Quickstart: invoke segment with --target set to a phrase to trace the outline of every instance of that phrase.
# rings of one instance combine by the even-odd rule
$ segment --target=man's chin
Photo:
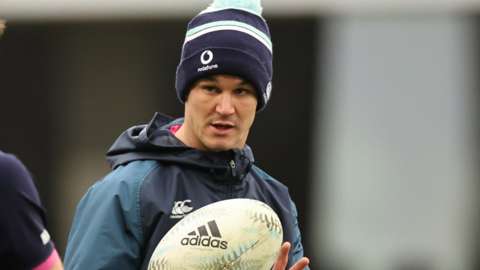
[[[226,151],[233,149],[238,148],[235,144],[231,143],[223,142],[216,142],[214,143],[210,143],[205,145],[207,151],[217,152]]]
[[[207,151],[216,152],[228,151],[229,150],[234,149],[234,147],[220,146],[211,146],[213,147],[209,147],[208,146]]]

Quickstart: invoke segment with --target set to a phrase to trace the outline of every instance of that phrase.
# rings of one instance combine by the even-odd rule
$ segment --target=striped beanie
[[[257,92],[258,103],[257,111],[262,110],[269,100],[272,87],[272,44],[269,29],[265,19],[261,16],[262,10],[260,0],[214,0],[212,4],[192,19],[188,24],[180,61],[176,74],[176,87],[177,95],[181,102],[185,102],[192,84],[198,79],[215,74],[225,74],[239,76],[253,85]]]

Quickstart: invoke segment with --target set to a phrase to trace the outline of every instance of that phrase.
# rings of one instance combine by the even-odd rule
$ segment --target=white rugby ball
[[[200,208],[186,216],[168,231],[158,244],[153,253],[148,266],[149,270],[249,270],[270,270],[276,259],[283,239],[283,231],[281,223],[277,215],[269,206],[262,202],[250,199],[230,199],[213,203]]]

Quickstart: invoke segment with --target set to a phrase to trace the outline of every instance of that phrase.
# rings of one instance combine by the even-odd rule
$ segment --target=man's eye
[[[235,92],[237,95],[241,95],[254,94],[253,91],[252,91],[248,89],[243,88],[239,88],[235,90]]]
[[[206,91],[206,92],[215,93],[219,92],[219,89],[218,88],[214,86],[213,86],[206,85],[202,86],[202,89]]]

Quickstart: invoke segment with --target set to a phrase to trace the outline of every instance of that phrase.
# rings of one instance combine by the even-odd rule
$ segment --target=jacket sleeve
[[[143,242],[143,235],[140,214],[140,188],[143,180],[153,168],[152,162],[144,161],[138,161],[116,169],[102,180],[90,188],[78,204],[69,236],[64,262],[66,269],[76,270],[117,269],[121,270],[138,269],[142,262],[141,249]]]
[[[291,201],[291,212],[293,216],[294,223],[294,227],[293,231],[294,235],[294,238],[291,244],[290,259],[292,263],[294,263],[301,259],[304,255],[304,252],[302,243],[301,239],[301,235],[298,223],[298,213],[295,205],[293,201]],[[303,270],[310,270],[309,266]]]

